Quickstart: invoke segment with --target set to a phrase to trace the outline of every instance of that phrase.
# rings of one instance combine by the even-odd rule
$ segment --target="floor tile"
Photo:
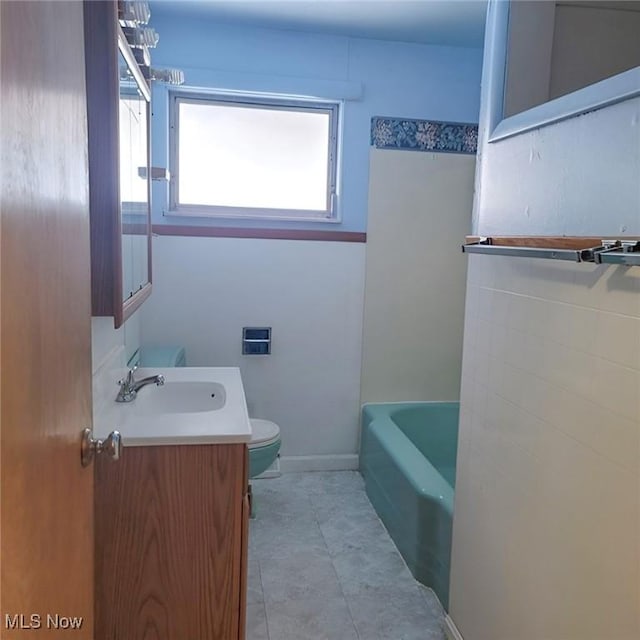
[[[444,611],[438,599],[433,590],[419,583],[418,586],[426,603],[428,612],[433,618],[438,620],[443,625],[445,616]]]
[[[358,636],[345,601],[342,597],[330,598],[296,599],[282,603],[274,604],[267,604],[267,611],[270,636],[271,640],[358,640]]]
[[[254,628],[247,640],[413,640],[444,640],[443,624],[444,613],[434,593],[415,581],[367,497],[361,476],[356,472],[284,473],[280,478],[252,481],[257,510],[256,518],[250,522],[249,554],[249,588]],[[260,621],[266,610],[266,624]]]
[[[250,548],[259,560],[288,557],[297,552],[304,552],[310,555],[322,555],[328,553],[326,544],[320,528],[316,521],[299,520],[291,518],[270,520],[265,518],[254,522],[251,526],[250,537],[254,538]]]
[[[359,492],[364,490],[364,482],[361,475],[356,471],[343,471],[341,472],[318,472],[296,473],[286,473],[276,480],[280,481],[280,485],[291,489],[293,493],[297,493],[309,496],[316,494],[342,494],[346,492]],[[269,480],[261,480],[257,482],[269,482]]]
[[[269,636],[267,626],[267,619],[264,603],[247,604],[246,635],[246,640],[269,640]]]
[[[342,596],[341,588],[333,565],[327,551],[312,553],[298,549],[292,551],[285,557],[266,559],[260,561],[260,568],[265,601],[269,603],[284,602],[295,599],[318,598],[336,598]]]
[[[309,495],[304,487],[293,484],[280,478],[270,480],[253,480],[252,485],[254,504],[254,512],[257,519],[261,518],[274,519],[290,517],[301,519],[313,520],[314,516]]]
[[[259,563],[255,554],[250,550],[248,559],[247,586],[247,603],[250,604],[264,602],[264,596],[262,587]]]
[[[312,485],[311,494],[316,493],[330,494],[332,493],[342,495],[348,492],[353,492],[360,493],[364,491],[364,482],[362,477],[358,471],[344,471],[342,472],[318,472],[318,478],[314,479],[311,474],[306,474],[313,481]]]
[[[393,590],[405,592],[412,591],[416,588],[415,581],[399,553],[393,548],[378,547],[378,550],[369,549],[365,551],[360,550],[343,552],[333,556],[332,560],[344,594],[348,595],[369,594],[376,592],[385,593]]]
[[[377,515],[375,512],[364,491],[347,491],[339,494],[331,493],[311,494],[310,501],[317,521],[321,523],[331,518],[344,516],[351,517],[357,516],[377,519]]]
[[[347,512],[338,516],[334,516],[319,523],[319,527],[331,556],[335,556],[343,553],[364,552],[376,553],[382,547],[393,550],[386,530],[375,514],[355,514],[351,517]]]
[[[411,592],[379,591],[369,594],[360,594],[346,597],[351,614],[360,637],[367,640],[443,640],[443,631],[440,620],[435,618],[430,614],[425,600],[416,586]]]

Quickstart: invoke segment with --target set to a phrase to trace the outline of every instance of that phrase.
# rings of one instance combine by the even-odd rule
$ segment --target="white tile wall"
[[[141,318],[140,313],[136,312],[119,329],[114,329],[114,317],[92,317],[92,369],[94,374],[104,363],[106,359],[110,359],[114,350],[122,350],[125,364],[139,347],[141,338]]]
[[[634,640],[640,637],[640,269],[470,255],[462,381],[462,407],[452,571],[451,613],[465,640]]]
[[[370,178],[363,343],[362,402],[380,402],[416,400],[457,401],[459,396],[465,290],[465,256],[454,249],[470,231],[475,156],[372,149],[370,155]]]
[[[112,413],[108,410],[114,402],[118,391],[117,382],[123,378],[126,372],[126,355],[124,345],[119,345],[109,352],[94,373],[92,386],[93,396],[93,423],[94,433],[99,434],[108,433],[114,429],[121,429],[121,425],[110,423]]]
[[[126,321],[124,325],[118,329],[114,329],[114,317],[92,317],[92,366],[93,420],[95,432],[102,432],[102,421],[105,414],[105,406],[114,401],[118,390],[117,381],[123,377],[127,361],[139,346],[140,340],[140,312],[138,311]],[[119,425],[107,425],[107,433]]]
[[[125,341],[125,328],[114,329],[114,321],[113,317],[92,317],[92,371],[94,376],[98,370],[111,355],[114,350],[123,348]]]

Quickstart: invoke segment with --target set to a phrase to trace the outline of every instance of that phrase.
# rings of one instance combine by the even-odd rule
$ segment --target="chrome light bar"
[[[151,14],[149,4],[146,0],[120,0],[118,7],[119,19],[122,26],[140,26],[148,24]]]

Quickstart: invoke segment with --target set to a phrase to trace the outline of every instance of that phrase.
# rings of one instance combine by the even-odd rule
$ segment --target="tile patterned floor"
[[[257,517],[250,522],[247,623],[247,640],[444,640],[443,611],[435,595],[414,580],[366,496],[361,476],[356,472],[285,473],[281,478],[252,481]]]

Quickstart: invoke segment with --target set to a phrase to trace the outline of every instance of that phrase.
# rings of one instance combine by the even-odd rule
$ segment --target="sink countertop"
[[[156,368],[141,368],[136,371],[136,379],[162,374],[166,385],[173,383],[216,383],[224,387],[226,398],[223,408],[207,411],[156,413],[145,413],[140,411],[136,403],[149,393],[162,394],[163,387],[151,385],[142,388],[138,393],[138,397],[130,403],[115,403],[118,388],[114,378],[113,400],[94,420],[94,433],[96,438],[105,438],[114,428],[121,432],[123,446],[191,445],[244,443],[250,441],[252,433],[240,371],[237,367],[160,367]]]

